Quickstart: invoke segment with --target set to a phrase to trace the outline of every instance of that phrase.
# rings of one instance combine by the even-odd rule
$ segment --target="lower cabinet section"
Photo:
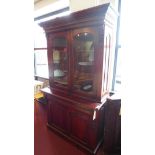
[[[104,115],[104,108],[100,108],[98,111],[95,107],[85,104],[87,103],[76,103],[73,101],[56,97],[53,95],[49,95],[47,96],[48,102],[48,126],[62,134],[66,137],[68,138],[75,143],[88,151],[93,154],[96,153],[96,152],[100,145],[103,140],[103,131],[104,121],[103,123]]]

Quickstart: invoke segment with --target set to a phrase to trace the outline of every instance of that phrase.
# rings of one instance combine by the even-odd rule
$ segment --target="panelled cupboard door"
[[[74,110],[73,109],[70,113],[70,136],[74,138],[75,139],[76,139],[85,145],[86,145],[91,148],[95,148],[97,144],[98,140],[97,136],[98,128],[97,122],[94,120],[93,120],[91,115]],[[100,140],[103,137],[99,137]]]
[[[96,97],[96,82],[95,77],[96,73],[95,66],[95,59],[97,51],[97,40],[98,36],[97,29],[92,27],[85,27],[87,28],[82,28],[74,30],[73,29],[71,37],[72,39],[72,75],[72,92],[79,95],[83,97],[88,96],[93,98]]]
[[[53,98],[52,105],[51,103],[52,108],[51,113],[52,111],[51,115],[52,119],[52,125],[53,123],[55,127],[66,133],[68,133],[69,129],[68,128],[68,108],[65,106],[64,106],[58,101]]]
[[[89,115],[85,114],[75,110],[72,110],[70,113],[70,133],[71,137],[72,137],[86,144],[88,143],[88,132],[89,122],[90,118]]]
[[[57,127],[66,132],[67,132],[68,128],[67,130],[67,118],[68,120],[66,110],[67,110],[66,107],[61,106],[58,104],[54,104],[52,105],[53,107],[53,112],[52,110],[53,113],[52,114],[53,122]]]
[[[49,35],[49,39],[48,44],[49,44],[48,51],[48,59],[49,67],[50,79],[50,83],[51,87],[62,89],[68,89],[69,81],[69,45],[68,32],[60,32],[58,33],[53,33]]]

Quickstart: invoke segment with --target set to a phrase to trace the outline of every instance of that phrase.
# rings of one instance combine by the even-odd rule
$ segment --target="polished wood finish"
[[[47,126],[57,131],[75,143],[91,153],[95,153],[103,141],[104,115],[104,105],[110,89],[110,76],[112,69],[111,65],[113,50],[113,28],[115,25],[115,20],[116,14],[109,4],[99,6],[74,13],[67,16],[48,21],[40,24],[45,30],[47,38],[49,74],[49,79],[50,87],[42,90],[48,101],[48,121]],[[92,42],[91,47],[94,47],[90,50],[94,56],[92,62],[89,56],[89,62],[87,62],[83,55],[81,60],[81,54],[86,54],[86,49],[82,48],[82,44]],[[63,74],[54,66],[59,66],[64,70]],[[64,58],[67,63],[62,65]],[[78,44],[81,49],[77,51]],[[81,76],[81,80],[77,78]],[[65,58],[63,55],[65,51]]]
[[[117,97],[109,98],[108,98],[106,103],[105,104],[105,118],[104,141],[104,150],[107,152],[115,152],[120,153],[121,151],[121,110],[121,101],[120,96],[113,95]]]

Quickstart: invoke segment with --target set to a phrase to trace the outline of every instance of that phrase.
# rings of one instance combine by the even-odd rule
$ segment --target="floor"
[[[36,100],[34,103],[34,155],[88,155],[88,153],[83,150],[82,150],[74,144],[72,143],[68,140],[54,132],[46,126],[47,110],[47,105],[38,103]],[[109,154],[104,153],[103,148],[102,146],[101,146],[96,154],[97,155],[111,155]]]

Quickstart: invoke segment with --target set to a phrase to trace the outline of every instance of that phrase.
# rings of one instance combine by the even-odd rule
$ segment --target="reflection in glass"
[[[74,79],[73,83],[74,85],[74,89],[80,91],[89,93],[87,92],[90,92],[91,93],[93,89],[93,74],[94,56],[94,37],[92,34],[88,33],[82,33],[75,35],[73,39],[74,59]]]
[[[68,81],[68,62],[67,58],[68,60],[67,47],[67,42],[65,37],[56,37],[58,38],[54,38],[53,45],[53,59],[54,75],[54,81],[56,85],[66,85]]]

